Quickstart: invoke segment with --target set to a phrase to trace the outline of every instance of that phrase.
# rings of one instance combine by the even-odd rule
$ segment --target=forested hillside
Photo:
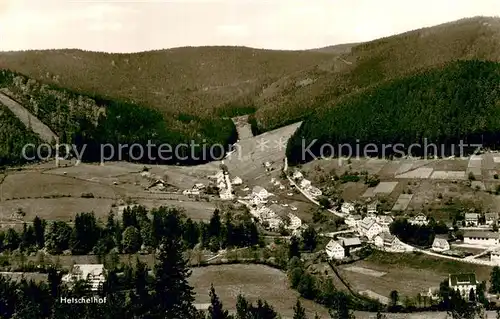
[[[180,114],[176,118],[165,116],[157,110],[136,104],[77,93],[50,85],[43,84],[19,74],[4,70],[0,74],[0,87],[8,89],[10,96],[21,104],[48,126],[60,137],[62,143],[74,144],[81,149],[85,143],[86,147],[83,160],[98,161],[101,157],[101,145],[109,143],[113,145],[139,143],[145,151],[148,141],[157,146],[167,142],[172,148],[181,143],[189,144],[192,140],[200,144],[210,145],[217,144],[228,146],[237,139],[236,128],[230,119],[218,118],[205,118]],[[1,154],[0,162],[7,164],[18,164],[14,159],[19,158],[23,145],[27,142],[37,141],[32,133],[28,133],[25,127],[9,112],[5,112],[2,118],[5,123],[12,122],[10,131],[2,130],[2,134],[13,133],[14,128],[21,133],[11,135],[27,137],[14,139],[10,137],[0,140],[0,149],[4,150]],[[166,154],[163,158],[172,157],[172,160],[160,160],[152,146],[152,154],[157,158],[157,162],[189,164],[193,164],[211,160],[209,152],[201,157],[201,146],[188,154],[186,149],[178,154]],[[133,157],[142,162],[156,162],[148,158],[146,151],[141,158],[138,147]],[[130,155],[125,148],[121,159],[129,160]],[[215,149],[212,156],[221,156],[221,149]],[[116,159],[120,154],[116,152],[115,157],[109,159]],[[187,156],[184,160],[178,158]]]
[[[262,132],[304,119],[314,110],[328,107],[346,95],[359,91],[383,81],[409,75],[421,69],[435,67],[450,61],[480,59],[500,62],[500,18],[475,17],[417,30],[352,46],[351,51],[317,65],[316,67],[293,73],[268,87],[256,100],[257,110],[254,122],[254,131]]]
[[[448,61],[479,59],[500,61],[500,18],[477,17],[413,31],[365,43],[340,45],[308,51],[281,51],[263,50],[240,47],[191,47],[126,54],[112,54],[71,50],[60,50],[9,52],[0,53],[0,68],[7,68],[24,74],[43,83],[50,83],[86,94],[103,96],[108,99],[131,102],[154,108],[167,118],[180,118],[183,122],[187,132],[204,134],[214,126],[225,135],[231,134],[212,120],[222,117],[243,114],[252,114],[253,132],[265,132],[303,119],[319,108],[327,107],[344,96],[390,79],[405,76],[423,68],[432,68]],[[180,124],[174,121],[169,126],[178,128]]]
[[[334,146],[334,152],[338,151],[338,145],[350,144],[355,152],[355,145],[359,142],[361,152],[367,143],[375,143],[378,147],[378,152],[367,154],[374,156],[384,151],[386,156],[394,155],[394,148],[383,149],[382,145],[403,143],[406,148],[413,142],[423,146],[413,148],[412,153],[417,156],[422,154],[426,138],[428,144],[433,143],[447,145],[443,149],[447,155],[453,150],[448,147],[452,144],[456,144],[455,152],[459,151],[460,139],[467,143],[481,143],[486,146],[497,147],[500,136],[500,63],[480,61],[455,61],[438,68],[424,71],[408,77],[390,81],[345,98],[339,104],[332,104],[310,116],[289,141],[287,155],[291,163],[305,162],[313,159],[310,155],[303,157],[304,145],[308,146],[317,138],[317,142],[309,149],[317,156],[321,153],[321,145],[327,143]],[[442,155],[442,150],[438,150],[438,155]],[[328,157],[332,154],[322,153]]]

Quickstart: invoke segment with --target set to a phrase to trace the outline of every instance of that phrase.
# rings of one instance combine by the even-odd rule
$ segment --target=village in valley
[[[282,249],[294,241],[299,243],[301,260],[308,271],[331,278],[338,289],[379,302],[384,305],[422,307],[438,304],[441,299],[443,282],[466,298],[479,294],[496,304],[498,291],[491,289],[490,276],[493,267],[500,265],[500,234],[498,228],[499,187],[500,155],[486,151],[465,159],[391,159],[365,158],[319,159],[303,165],[289,167],[282,148],[275,147],[258,149],[259,140],[287,140],[300,123],[253,137],[245,120],[237,119],[240,139],[222,161],[189,167],[153,165],[149,166],[117,162],[89,164],[58,160],[55,168],[53,162],[40,163],[7,173],[2,183],[0,209],[3,227],[18,227],[38,215],[49,220],[58,214],[62,216],[70,206],[75,212],[92,210],[98,218],[105,218],[107,212],[113,211],[119,219],[132,207],[143,206],[149,209],[162,205],[181,208],[193,221],[212,221],[216,210],[223,216],[230,214],[237,219],[251,218],[258,226],[263,242],[262,261],[282,259],[286,265],[290,257],[277,257]],[[61,279],[69,285],[81,279],[90,279],[92,290],[97,291],[105,280],[106,264],[96,259],[62,255],[57,259],[70,271]],[[192,264],[225,264],[235,259],[250,260],[256,254],[245,248],[204,250],[195,247],[190,255]],[[201,274],[194,277],[198,309],[207,309],[207,282]],[[28,197],[21,196],[26,190],[16,185],[26,179],[52,184],[50,189],[39,188]],[[142,247],[139,255],[147,260],[151,252]],[[223,300],[233,303],[235,295],[222,296]],[[37,255],[29,257],[32,263],[41,258]],[[45,206],[48,201],[52,202],[50,212]],[[228,290],[238,281],[227,283]],[[66,215],[66,221],[72,222],[73,217]],[[91,201],[100,207],[88,206]],[[60,203],[60,209],[52,203]]]

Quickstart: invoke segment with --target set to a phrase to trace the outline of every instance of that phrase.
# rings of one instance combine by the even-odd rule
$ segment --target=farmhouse
[[[490,257],[490,261],[495,264],[500,266],[500,248],[499,248],[492,251]]]
[[[475,213],[466,213],[465,216],[465,226],[478,226],[479,216],[479,214]]]
[[[347,215],[351,214],[351,213],[355,212],[355,208],[354,205],[348,202],[344,202],[341,207],[341,212]]]
[[[473,244],[483,246],[490,246],[495,245],[499,243],[499,234],[494,232],[484,231],[465,231],[464,234],[464,243],[467,244]]]
[[[307,180],[308,179],[303,179],[300,184],[300,187],[303,188],[309,188],[311,185],[311,181]]]
[[[375,237],[374,242],[375,246],[376,246],[384,250],[391,251],[403,251],[405,250],[398,238],[388,232],[382,232]]]
[[[445,251],[450,250],[450,246],[447,240],[443,238],[435,238],[432,245],[432,250],[437,252],[441,252]]]
[[[428,221],[427,216],[421,213],[419,214],[418,214],[412,218],[409,219],[408,222],[413,225],[421,225],[419,226],[427,225],[428,223]]]
[[[242,180],[240,177],[236,176],[232,181],[231,183],[234,185],[241,185],[243,181]]]
[[[366,236],[369,240],[373,239],[374,237],[382,231],[382,227],[378,224],[374,218],[366,217],[358,224],[358,231],[362,236]]]
[[[346,250],[349,249],[354,249],[362,246],[362,244],[359,237],[346,238],[340,237],[339,236],[339,241]]]
[[[349,215],[345,220],[345,222],[348,226],[353,227],[354,227],[361,221],[362,217],[361,215]]]
[[[255,186],[252,191],[252,195],[255,197],[257,197],[261,200],[263,200],[267,199],[270,195],[267,190],[260,186]]]
[[[331,259],[338,259],[336,260],[343,259],[345,256],[345,251],[341,244],[336,241],[333,239],[331,240],[330,240],[326,247],[326,253],[330,260]]]
[[[498,212],[492,212],[490,213],[485,213],[485,217],[486,225],[493,226],[491,225],[496,225],[498,222]]]
[[[464,274],[449,275],[449,287],[454,290],[458,291],[464,298],[468,299],[471,288],[475,292],[477,288],[477,284],[476,277],[474,273],[466,273]]]
[[[104,264],[76,264],[70,273],[63,276],[62,281],[68,284],[72,284],[80,280],[88,280],[92,291],[97,291],[102,284],[104,283],[105,279],[104,272],[105,274]]]

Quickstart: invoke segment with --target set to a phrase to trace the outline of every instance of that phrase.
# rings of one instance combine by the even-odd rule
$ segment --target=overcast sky
[[[96,51],[121,52],[132,52],[184,46],[219,45],[241,45],[260,48],[277,49],[306,49],[342,43],[365,41],[414,29],[478,15],[500,16],[500,0],[275,0],[138,0],[134,1],[104,0],[0,0],[0,50],[68,48],[78,48]]]

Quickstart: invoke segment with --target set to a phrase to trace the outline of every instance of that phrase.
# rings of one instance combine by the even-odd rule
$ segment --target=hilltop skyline
[[[464,18],[481,15],[500,16],[500,2],[493,0],[485,0],[476,2],[443,0],[434,2],[429,0],[405,2],[386,0],[375,2],[366,0],[350,1],[313,1],[309,2],[276,0],[271,2],[242,0],[238,1],[219,0],[207,1],[110,1],[48,0],[44,1],[24,0],[3,0],[0,4],[0,51],[74,48],[94,51],[117,52],[134,52],[188,46],[229,45],[269,49],[298,50],[315,48],[344,43],[361,42]]]

